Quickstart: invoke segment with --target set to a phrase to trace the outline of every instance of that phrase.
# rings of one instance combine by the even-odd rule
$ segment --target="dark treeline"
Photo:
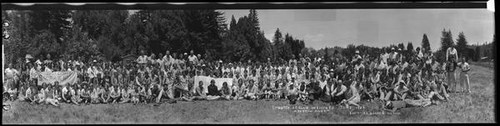
[[[272,43],[264,37],[264,33],[260,28],[256,10],[250,10],[249,14],[236,20],[233,16],[228,28],[222,12],[211,10],[141,10],[131,14],[126,10],[58,10],[14,11],[8,12],[3,10],[2,18],[11,25],[5,28],[11,36],[5,41],[7,61],[16,61],[28,54],[43,59],[46,54],[50,54],[55,58],[62,58],[75,59],[79,56],[84,59],[90,59],[93,55],[100,56],[108,60],[119,60],[128,55],[138,56],[142,49],[149,55],[153,53],[157,55],[168,50],[173,53],[185,53],[191,50],[209,60],[242,61],[263,61],[279,59],[289,59],[293,57],[297,57],[304,47],[304,41],[295,39],[290,34],[279,38],[279,42]]]
[[[168,50],[172,53],[185,53],[191,50],[208,60],[241,61],[284,61],[305,56],[310,57],[319,57],[327,59],[335,50],[344,55],[350,57],[356,49],[373,57],[384,51],[388,51],[392,47],[403,49],[404,55],[411,55],[416,47],[420,46],[425,50],[431,50],[427,34],[423,34],[422,45],[414,45],[410,42],[379,48],[362,45],[349,45],[345,48],[337,47],[317,50],[310,48],[305,48],[305,42],[295,38],[291,35],[278,29],[274,33],[272,42],[264,37],[264,32],[260,28],[257,10],[251,9],[248,15],[235,19],[234,15],[230,20],[230,24],[227,24],[222,12],[214,10],[140,10],[132,14],[127,10],[34,10],[10,11],[2,10],[2,23],[8,22],[9,26],[1,27],[11,36],[7,39],[3,39],[5,48],[7,62],[16,62],[22,60],[26,54],[30,54],[40,59],[44,59],[47,54],[51,54],[53,58],[60,58],[89,60],[99,56],[106,60],[118,61],[128,56],[138,56],[143,49],[147,55],[154,54],[159,55],[163,54]],[[444,51],[448,46],[456,46],[458,51],[470,58],[478,57],[478,52],[483,52],[487,50],[471,49],[462,31],[459,35],[455,45],[450,30],[442,30],[441,48],[434,54],[438,59],[442,59]],[[495,50],[488,49],[488,57],[492,57],[490,52]]]

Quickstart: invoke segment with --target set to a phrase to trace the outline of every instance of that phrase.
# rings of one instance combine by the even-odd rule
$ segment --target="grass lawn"
[[[173,104],[165,103],[156,107],[151,104],[141,104],[137,105],[129,104],[117,104],[77,105],[63,104],[59,107],[47,105],[34,105],[24,102],[13,102],[11,110],[2,112],[2,124],[21,123],[34,123],[38,124],[43,123],[121,123],[289,123],[293,124],[302,123],[417,123],[421,122],[430,123],[460,123],[464,122],[471,123],[493,123],[494,122],[494,71],[491,67],[487,67],[472,65],[470,75],[471,88],[472,92],[471,94],[452,93],[450,101],[423,108],[419,107],[409,108],[405,108],[392,113],[380,109],[381,103],[364,101],[361,104],[364,108],[345,108],[338,106],[334,106],[318,101],[312,105],[308,105],[299,103],[295,105],[289,105],[287,101],[267,101],[263,100],[257,101],[210,101],[180,102]]]

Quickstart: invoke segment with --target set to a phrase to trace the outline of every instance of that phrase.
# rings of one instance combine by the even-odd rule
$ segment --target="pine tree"
[[[458,53],[459,57],[466,56],[468,52],[466,51],[467,49],[467,43],[468,43],[465,36],[463,32],[460,32],[456,41],[457,41],[457,48],[456,46]]]
[[[426,34],[423,35],[422,44],[422,50],[429,51],[431,50],[430,44],[428,38]]]

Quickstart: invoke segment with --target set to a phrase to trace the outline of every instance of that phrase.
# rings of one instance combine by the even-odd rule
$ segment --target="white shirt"
[[[136,61],[139,63],[147,63],[148,59],[149,58],[145,55],[141,55],[141,57],[140,55]]]
[[[192,55],[188,56],[189,63],[190,62],[196,62],[197,58],[195,55]]]
[[[87,72],[87,73],[89,77],[90,78],[92,79],[93,78],[97,76],[93,73],[95,73],[92,68],[93,67],[89,67],[86,72]]]
[[[468,63],[466,62],[462,63],[459,63],[460,67],[462,70],[464,72],[470,69],[470,67]]]
[[[422,51],[419,51],[417,55],[418,58],[422,59],[423,55]]]
[[[34,69],[36,68],[31,68],[29,72],[30,78],[31,79],[37,78],[38,71],[36,70]]]
[[[15,75],[15,70],[14,72],[15,69],[8,68],[6,69],[5,70],[5,75],[6,77],[4,78],[9,79],[13,79]]]

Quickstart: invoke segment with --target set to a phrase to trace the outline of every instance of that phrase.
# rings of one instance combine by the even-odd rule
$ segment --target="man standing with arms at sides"
[[[455,73],[455,69],[457,65],[458,58],[458,54],[456,49],[453,47],[448,47],[448,49],[446,51],[446,61],[449,62],[450,66],[451,65],[449,70],[448,68],[447,83],[450,85],[451,89],[452,92],[456,92],[456,86]]]
[[[167,50],[165,54],[162,58],[163,62],[164,65],[169,66],[171,62],[172,58],[172,56],[171,56],[169,51]]]
[[[144,64],[148,62],[148,56],[146,55],[144,50],[141,50],[141,56],[139,56],[137,60],[136,59],[137,63],[142,64]]]

